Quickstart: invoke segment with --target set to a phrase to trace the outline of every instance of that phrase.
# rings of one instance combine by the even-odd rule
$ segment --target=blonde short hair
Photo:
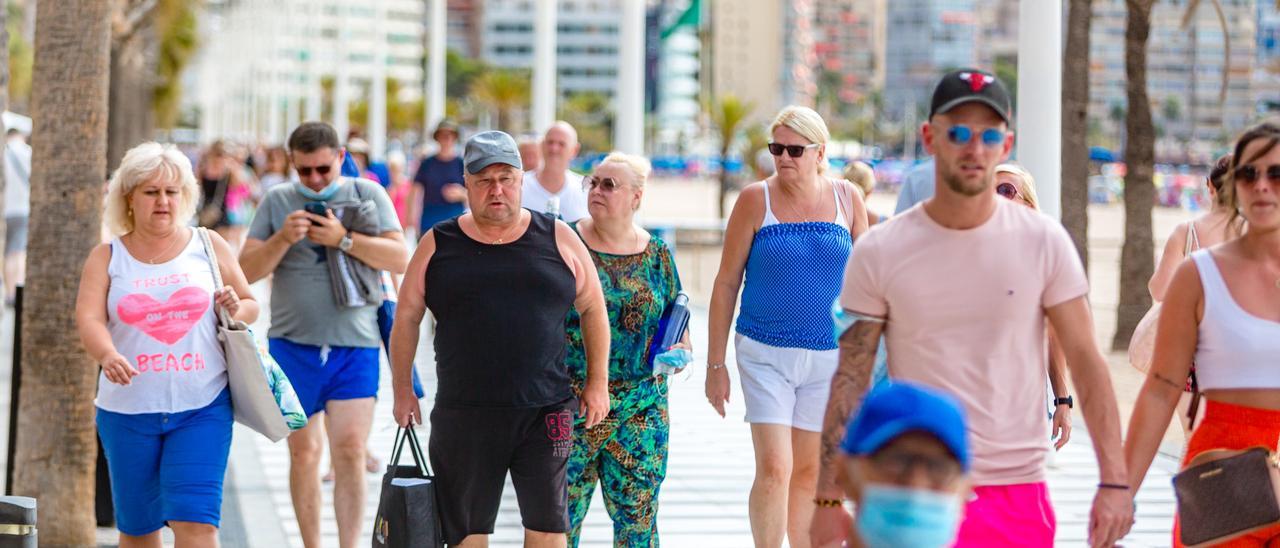
[[[997,166],[994,174],[1007,173],[1017,176],[1020,182],[1018,190],[1019,196],[1021,198],[1034,209],[1039,211],[1038,196],[1036,191],[1034,178],[1027,170],[1018,164],[1010,163],[1005,163]]]
[[[780,127],[786,127],[794,131],[813,144],[825,145],[830,139],[830,133],[826,124],[822,117],[814,110],[806,107],[795,105],[790,105],[783,108],[775,118],[769,128],[769,134],[773,133]],[[827,164],[825,160],[818,165],[819,174],[827,171]]]
[[[844,177],[851,182],[861,190],[864,197],[870,195],[876,185],[876,179],[873,169],[866,163],[859,161],[852,161],[846,167],[844,173]]]
[[[615,151],[606,156],[597,167],[609,164],[619,164],[626,167],[633,175],[635,179],[634,183],[637,188],[643,189],[646,181],[652,170],[650,161],[644,157]]]
[[[200,189],[195,178],[190,160],[172,144],[162,144],[155,142],[146,142],[129,150],[110,179],[105,203],[104,222],[112,235],[118,236],[134,231],[135,225],[128,202],[137,185],[156,180],[175,181],[180,184],[180,199],[174,215],[174,221],[181,225],[188,224],[195,212],[200,195]]]

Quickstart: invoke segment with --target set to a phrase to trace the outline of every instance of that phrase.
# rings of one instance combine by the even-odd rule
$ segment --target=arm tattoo
[[[833,483],[835,477],[834,460],[842,439],[846,424],[868,389],[876,357],[879,339],[884,327],[884,320],[865,321],[860,319],[842,335],[839,341],[839,364],[832,380],[821,440],[821,465],[818,485],[820,489]]]

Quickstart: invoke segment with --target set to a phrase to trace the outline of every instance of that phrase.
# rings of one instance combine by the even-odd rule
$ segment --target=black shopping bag
[[[379,503],[374,523],[372,543],[373,548],[440,548],[444,546],[437,504],[434,478],[430,473],[426,459],[413,427],[398,430],[392,454],[382,481]],[[399,465],[401,451],[407,443],[412,454],[415,465]]]

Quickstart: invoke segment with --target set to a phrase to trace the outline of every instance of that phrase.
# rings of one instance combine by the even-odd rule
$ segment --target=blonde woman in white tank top
[[[211,265],[198,236],[189,226],[199,192],[189,160],[174,147],[146,142],[129,151],[109,183],[104,221],[115,239],[94,248],[85,263],[76,306],[77,327],[85,350],[102,368],[96,400],[98,429],[107,459],[121,547],[160,546],[160,528],[171,526],[178,546],[216,546],[224,475],[230,446],[232,415],[222,350],[216,338],[215,306],[225,308],[235,319],[252,323],[260,312],[229,244],[216,233],[210,233],[222,276],[231,286],[214,287]]]
[[[1192,254],[1193,261],[1184,261],[1177,269],[1169,285],[1159,321],[1152,365],[1130,420],[1125,449],[1131,492],[1137,491],[1155,455],[1194,361],[1199,385],[1207,402],[1188,444],[1183,463],[1210,449],[1243,449],[1257,445],[1275,448],[1280,435],[1280,368],[1276,367],[1280,349],[1280,125],[1265,123],[1248,129],[1238,141],[1224,188],[1228,208],[1246,221],[1249,228],[1241,237]],[[1242,538],[1259,546],[1280,537],[1280,525],[1251,533]],[[1181,546],[1176,523],[1173,545]]]

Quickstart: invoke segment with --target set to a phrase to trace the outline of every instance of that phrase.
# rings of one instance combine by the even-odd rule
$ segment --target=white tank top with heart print
[[[100,373],[96,405],[103,410],[128,414],[153,413],[173,413],[205,407],[213,401],[227,385],[224,354],[217,338],[217,326],[213,308],[214,281],[209,260],[198,235],[191,229],[190,239],[181,253],[170,261],[152,265],[133,258],[118,237],[111,242],[112,251],[108,271],[110,286],[107,299],[109,332],[118,352],[139,372],[129,385],[114,384]]]

